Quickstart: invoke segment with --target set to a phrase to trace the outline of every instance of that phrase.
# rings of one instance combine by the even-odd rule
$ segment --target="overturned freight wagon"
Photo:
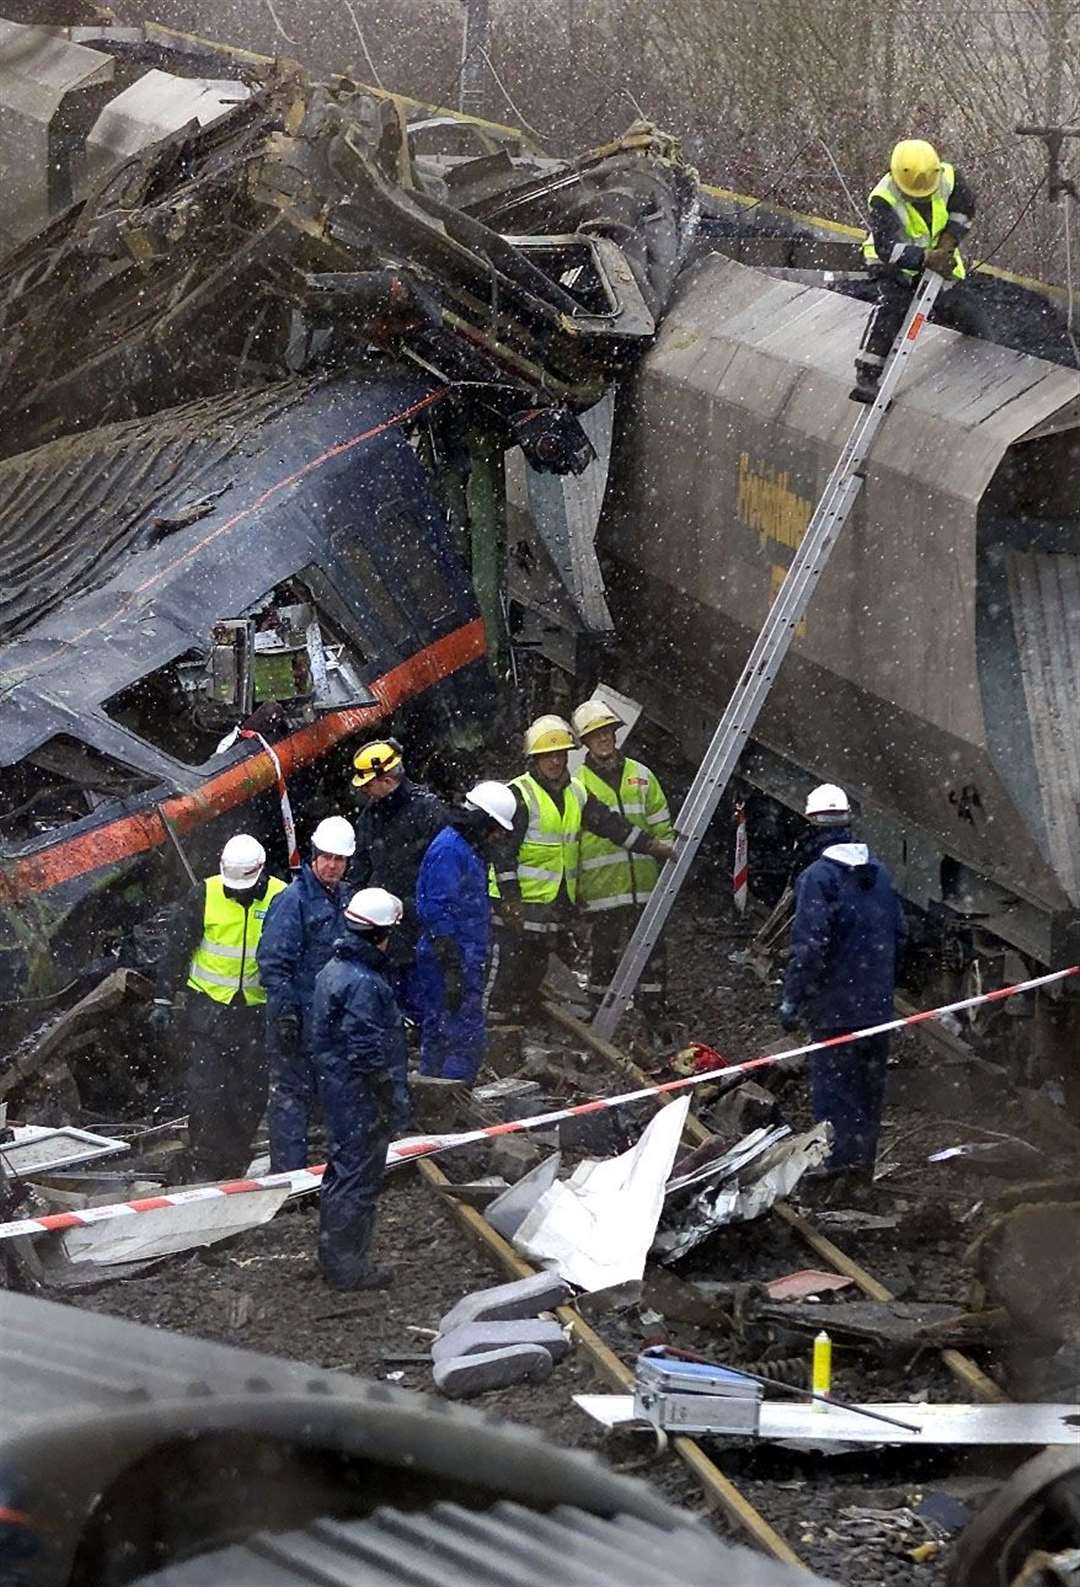
[[[932,326],[923,337],[869,459],[866,480],[740,767],[749,782],[795,809],[813,778],[843,781],[860,802],[863,827],[888,859],[906,896],[960,938],[968,960],[1010,947],[1044,964],[1074,952],[1080,889],[1080,419],[1076,371]],[[866,306],[816,284],[711,255],[685,274],[656,342],[626,392],[597,546],[620,645],[618,678],[697,755],[715,725],[857,413],[846,397]]]

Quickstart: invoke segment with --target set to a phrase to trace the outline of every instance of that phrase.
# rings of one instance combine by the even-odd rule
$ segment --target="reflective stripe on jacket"
[[[510,781],[518,791],[528,815],[528,824],[517,854],[516,871],[522,903],[553,903],[564,882],[571,903],[576,899],[581,813],[587,797],[585,789],[573,778],[562,791],[562,810],[541,783],[530,774],[526,773]],[[489,894],[498,896],[497,883],[492,872],[489,878]]]
[[[908,243],[923,247],[927,251],[936,248],[941,235],[949,226],[948,204],[955,184],[955,171],[953,165],[943,164],[937,188],[929,198],[932,224],[928,227],[914,200],[904,195],[888,173],[869,194],[869,203],[879,198],[895,210]],[[895,264],[893,259],[879,260],[872,233],[868,233],[863,245],[863,257],[869,263]],[[965,279],[966,269],[958,248],[954,252],[953,279]],[[903,267],[900,274],[912,280],[917,272]]]
[[[659,873],[658,863],[649,856],[635,854],[583,828],[579,846],[578,897],[585,913],[643,904],[654,887]],[[616,809],[631,825],[645,831],[650,838],[669,839],[674,835],[669,810],[660,782],[647,766],[625,757],[615,786],[586,763],[577,776],[587,793],[610,808]]]
[[[273,898],[286,887],[278,878],[267,877],[263,893],[247,905],[226,894],[222,877],[217,875],[206,879],[203,936],[192,957],[187,985],[217,1002],[228,1006],[240,991],[248,1006],[266,1003],[266,994],[260,982],[256,954],[266,915]]]

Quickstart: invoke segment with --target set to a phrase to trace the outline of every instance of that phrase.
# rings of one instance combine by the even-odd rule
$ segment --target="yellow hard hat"
[[[549,714],[537,718],[526,731],[524,746],[526,756],[532,756],[569,750],[574,747],[573,733],[568,723],[559,716]]]
[[[590,698],[584,702],[574,711],[572,719],[573,728],[580,740],[584,740],[587,735],[602,728],[609,727],[618,727],[622,725],[620,718],[605,704],[600,699]]]
[[[890,173],[895,184],[906,196],[923,199],[929,197],[937,187],[943,165],[936,150],[928,141],[920,139],[905,139],[897,142],[891,154]]]
[[[363,787],[376,778],[399,770],[402,765],[401,746],[394,740],[384,740],[370,743],[362,747],[353,758],[353,766],[356,773],[352,780],[353,787]]]

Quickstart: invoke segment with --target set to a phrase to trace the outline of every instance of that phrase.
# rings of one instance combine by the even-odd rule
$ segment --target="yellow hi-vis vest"
[[[274,877],[267,877],[262,894],[246,907],[226,895],[221,875],[206,879],[203,936],[191,960],[187,986],[226,1006],[242,990],[244,1003],[250,1006],[266,1003],[266,995],[259,980],[256,952],[267,912],[274,897],[287,885]]]
[[[583,829],[579,849],[578,899],[586,913],[633,905],[642,906],[655,885],[660,870],[656,861],[645,855],[639,855]],[[640,828],[654,838],[671,839],[673,831],[669,810],[661,785],[649,768],[628,757],[624,762],[618,789],[585,765],[577,775],[586,792],[612,809],[618,809],[630,825]]]
[[[516,871],[522,902],[540,904],[555,902],[564,881],[569,899],[573,902],[576,896],[582,809],[588,797],[580,784],[572,778],[563,791],[561,811],[551,795],[537,779],[527,773],[511,780],[510,786],[518,788],[528,813],[528,826],[518,851]],[[489,895],[499,897],[493,870],[489,878]]]
[[[903,193],[888,174],[871,191],[868,199],[882,198],[895,209],[906,237],[912,242],[924,242],[927,250],[936,248],[941,235],[948,227],[948,202],[955,184],[955,171],[953,165],[943,164],[937,188],[930,197],[932,212],[932,223],[930,229],[912,199]],[[864,259],[869,263],[881,262],[875,248],[872,233],[868,233],[863,245]],[[964,279],[967,272],[958,248],[954,252],[953,279]],[[916,272],[905,270],[901,274],[912,280]]]

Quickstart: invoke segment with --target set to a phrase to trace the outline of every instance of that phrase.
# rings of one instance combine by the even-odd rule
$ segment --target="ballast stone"
[[[528,1319],[471,1323],[457,1327],[437,1339],[432,1346],[432,1360],[436,1363],[458,1357],[493,1351],[516,1345],[538,1345],[547,1350],[555,1361],[566,1355],[571,1346],[558,1322],[535,1319]]]
[[[564,1304],[571,1294],[570,1286],[555,1273],[541,1272],[518,1280],[472,1292],[461,1299],[441,1320],[438,1331],[444,1336],[460,1326],[475,1323],[535,1318],[541,1311],[551,1311]]]
[[[504,1388],[523,1382],[543,1383],[551,1374],[554,1364],[551,1352],[542,1346],[533,1344],[516,1344],[466,1355],[456,1355],[435,1362],[433,1372],[435,1386],[449,1399],[463,1399],[489,1390]]]

